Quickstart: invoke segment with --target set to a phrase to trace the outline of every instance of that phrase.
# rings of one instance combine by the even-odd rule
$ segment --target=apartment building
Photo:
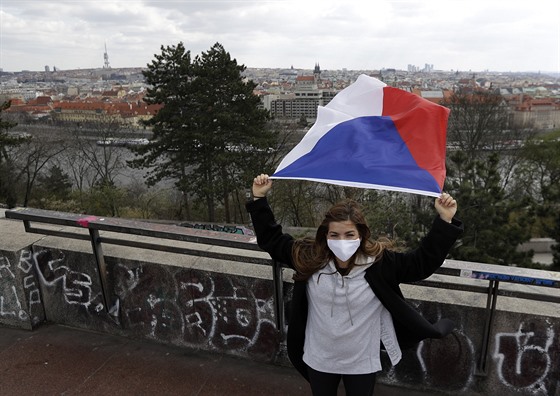
[[[263,98],[264,107],[270,111],[272,116],[276,118],[300,118],[303,116],[308,119],[317,119],[317,106],[325,106],[331,101],[338,91],[333,89],[320,89],[318,84],[320,83],[320,72],[317,64],[313,75],[303,75],[296,78],[294,89],[292,93],[280,95],[268,95]]]
[[[556,100],[551,98],[537,99],[529,97],[525,97],[525,99],[521,99],[519,104],[512,106],[513,122],[517,125],[522,125],[531,126],[537,130],[543,130],[543,131],[556,129],[560,127],[560,100]]]

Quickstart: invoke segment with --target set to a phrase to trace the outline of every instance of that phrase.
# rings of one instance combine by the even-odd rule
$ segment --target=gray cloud
[[[216,42],[222,43],[232,56],[249,67],[286,67],[311,68],[318,61],[323,68],[375,69],[385,67],[406,68],[407,64],[420,65],[430,63],[441,69],[481,70],[486,69],[509,71],[528,70],[560,71],[560,2],[555,0],[511,1],[493,0],[389,0],[336,2],[332,0],[237,1],[227,0],[185,1],[129,0],[72,0],[0,0],[0,66],[5,70],[42,69],[44,65],[55,65],[63,69],[101,67],[106,41],[112,67],[144,66],[151,61],[162,45],[175,45],[181,40],[194,55],[207,50]]]

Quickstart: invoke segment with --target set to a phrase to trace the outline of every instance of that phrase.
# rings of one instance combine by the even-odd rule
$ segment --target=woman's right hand
[[[260,174],[254,178],[252,188],[252,192],[254,200],[261,198],[266,197],[267,194],[272,187],[272,181],[267,174]]]

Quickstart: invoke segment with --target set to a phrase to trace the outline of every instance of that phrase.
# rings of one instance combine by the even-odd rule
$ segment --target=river
[[[87,142],[86,145],[89,150],[96,150],[101,158],[104,149],[111,158],[117,158],[125,165],[113,173],[115,182],[118,186],[125,187],[144,181],[148,171],[145,169],[138,169],[127,166],[125,162],[135,158],[134,154],[129,148],[122,146],[100,146],[96,144],[97,141],[106,139],[108,136],[99,136],[99,130],[93,129],[79,128],[79,138]],[[23,136],[24,135],[31,135],[34,140],[54,146],[71,142],[75,137],[74,132],[76,128],[72,130],[65,127],[39,124],[20,124],[10,130],[10,134]],[[137,139],[147,139],[151,137],[151,131],[141,130],[126,131],[128,133],[119,135],[115,134],[115,137],[125,137]],[[51,160],[49,166],[56,164],[60,166],[65,173],[72,174],[71,168],[67,161],[63,160],[66,153],[63,152]],[[155,186],[159,188],[172,188],[175,182],[171,180],[164,180]]]

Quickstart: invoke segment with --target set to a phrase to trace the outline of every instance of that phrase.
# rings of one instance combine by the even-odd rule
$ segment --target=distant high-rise
[[[433,72],[434,68],[434,65],[432,64],[425,64],[423,71],[426,72]]]
[[[104,64],[103,69],[109,69],[111,68],[109,63],[109,59],[107,50],[106,43],[105,44],[104,60]]]

